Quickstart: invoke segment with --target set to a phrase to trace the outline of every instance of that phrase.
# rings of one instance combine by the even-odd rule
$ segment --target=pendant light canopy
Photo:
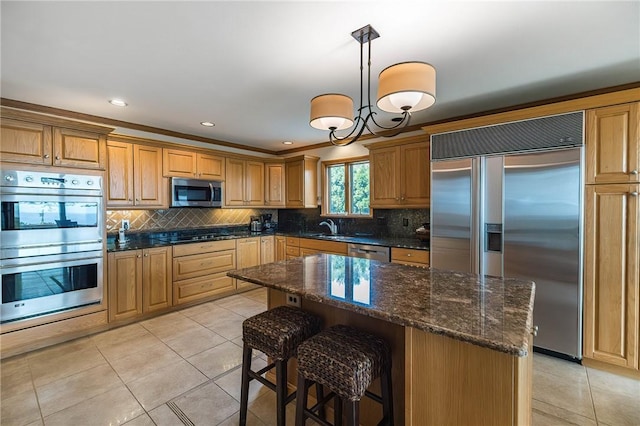
[[[394,119],[398,123],[387,128],[376,122],[371,100],[371,41],[379,36],[378,32],[369,25],[351,33],[360,44],[360,105],[357,118],[353,119],[353,101],[349,96],[338,94],[326,94],[317,96],[311,100],[310,125],[315,128],[329,131],[330,143],[342,146],[355,142],[363,133],[365,129],[377,136],[391,137],[397,135],[409,124],[411,112],[425,109],[435,104],[435,69],[432,65],[422,62],[404,62],[387,67],[379,75],[378,93],[376,106],[381,110],[392,113],[402,113],[401,117]],[[364,104],[364,44],[368,44],[367,83],[367,104]],[[334,133],[338,130],[348,129],[354,127],[347,135],[340,137]],[[391,135],[387,132],[383,135],[376,132],[393,130],[399,129]]]

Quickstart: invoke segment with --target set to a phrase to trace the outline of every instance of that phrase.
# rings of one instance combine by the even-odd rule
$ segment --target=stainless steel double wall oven
[[[6,322],[56,312],[101,302],[103,295],[103,253],[104,221],[102,189],[102,177],[98,175],[70,174],[2,169],[1,174],[0,192],[1,212],[0,253],[0,268],[2,292],[0,322]]]

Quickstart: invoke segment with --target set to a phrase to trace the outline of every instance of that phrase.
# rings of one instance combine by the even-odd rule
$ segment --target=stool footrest
[[[250,379],[256,380],[266,386],[270,389],[275,392],[277,387],[276,384],[263,377],[261,375],[275,367],[275,364],[270,364],[270,365],[256,372],[249,370],[248,373]],[[296,391],[294,391],[286,397],[285,402],[287,404],[291,402],[296,396]]]

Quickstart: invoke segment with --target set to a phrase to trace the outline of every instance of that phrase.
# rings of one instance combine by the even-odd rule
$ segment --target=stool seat
[[[360,400],[371,383],[387,368],[387,364],[390,357],[390,349],[386,341],[374,335],[342,325],[337,325],[321,332],[308,340],[298,347],[298,370],[306,378],[330,388],[342,398],[351,401]]]
[[[343,404],[346,408],[348,425],[359,426],[359,401],[366,395],[383,405],[383,418],[380,424],[393,425],[394,420],[393,411],[391,373],[391,351],[387,342],[378,336],[344,325],[337,325],[324,330],[300,344],[297,355],[298,367],[297,401],[296,414],[296,426],[304,426],[306,417],[327,426],[323,411],[324,404],[330,399],[335,397],[334,410],[335,425],[341,425]],[[330,392],[325,398],[323,390],[314,407],[307,408],[308,390],[310,383],[329,388]],[[378,376],[381,381],[381,397],[366,390]]]
[[[295,356],[298,345],[308,338],[319,332],[321,325],[321,320],[317,317],[299,309],[286,306],[280,306],[246,319],[243,323],[243,341],[247,346],[260,351],[275,360],[285,360]]]

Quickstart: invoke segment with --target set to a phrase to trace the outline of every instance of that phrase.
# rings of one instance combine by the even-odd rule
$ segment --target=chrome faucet
[[[323,221],[318,225],[320,226],[324,225],[328,226],[332,235],[334,235],[338,233],[337,225],[330,219],[325,219],[327,220]]]

